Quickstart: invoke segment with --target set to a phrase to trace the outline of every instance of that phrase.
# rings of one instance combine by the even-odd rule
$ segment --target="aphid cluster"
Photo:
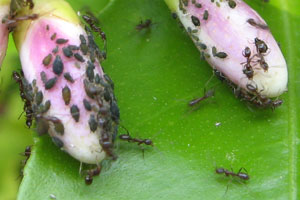
[[[190,15],[190,19],[194,27],[187,27],[187,32],[194,42],[200,51],[201,59],[205,60],[206,59],[211,58],[211,54],[214,57],[221,59],[225,59],[228,56],[226,52],[221,52],[223,51],[218,52],[216,48],[217,47],[211,47],[211,53],[208,52],[208,46],[203,42],[205,41],[200,41],[200,38],[198,37],[198,33],[201,27],[201,23],[206,23],[210,18],[208,10],[199,11],[200,12],[202,12],[202,17],[200,18],[194,15]],[[186,8],[189,4],[190,3],[197,8],[200,9],[202,8],[202,5],[195,0],[190,1],[188,0],[180,0],[179,3],[179,8],[183,14],[186,14]],[[232,2],[234,1],[229,1]]]

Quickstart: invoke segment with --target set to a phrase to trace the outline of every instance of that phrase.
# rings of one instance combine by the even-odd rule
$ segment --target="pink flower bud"
[[[38,134],[42,134],[48,132],[55,144],[60,148],[65,151],[78,160],[85,163],[94,164],[98,163],[107,156],[116,158],[113,152],[113,144],[117,131],[119,119],[119,111],[113,91],[114,87],[112,81],[103,71],[100,64],[103,54],[94,41],[92,33],[84,30],[78,18],[73,10],[66,2],[61,0],[49,1],[40,0],[36,2],[30,13],[22,12],[22,16],[37,14],[38,18],[31,20],[31,19],[20,22],[14,33],[14,39],[18,48],[24,74],[26,81],[23,79],[23,89],[27,96],[26,98],[31,104],[28,109],[36,121]]]
[[[275,107],[277,102],[273,102],[267,98],[277,97],[287,90],[287,85],[288,75],[286,62],[277,43],[271,33],[269,28],[264,20],[252,9],[247,4],[240,0],[226,0],[222,1],[198,0],[165,0],[172,11],[177,13],[178,17],[190,36],[203,57],[221,77],[227,79],[227,83],[235,90],[242,90],[242,98],[252,102],[257,105],[267,107],[270,103]]]

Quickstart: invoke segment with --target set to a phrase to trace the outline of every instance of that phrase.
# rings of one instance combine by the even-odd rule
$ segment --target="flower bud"
[[[37,15],[36,19],[31,19],[20,21],[14,31],[14,38],[20,57],[25,78],[23,90],[27,95],[31,105],[28,109],[32,109],[33,117],[36,121],[38,134],[42,134],[48,132],[54,142],[58,147],[67,152],[79,161],[90,164],[95,164],[100,162],[107,156],[116,158],[113,152],[113,143],[117,131],[119,119],[119,111],[114,94],[114,89],[112,81],[103,71],[100,64],[102,53],[94,41],[93,35],[89,28],[84,29],[77,16],[68,3],[62,0],[41,0],[34,2],[34,9],[22,9],[19,15],[24,16],[28,16]]]
[[[270,102],[268,98],[277,97],[287,90],[288,75],[286,62],[278,45],[271,33],[269,28],[264,20],[251,8],[247,4],[240,0],[227,0],[221,1],[199,0],[165,0],[172,11],[175,12],[195,44],[201,53],[201,57],[205,59],[222,78],[226,79],[230,86],[235,90],[242,90],[242,98],[251,101],[255,104],[267,107]],[[271,102],[274,107],[274,102]]]

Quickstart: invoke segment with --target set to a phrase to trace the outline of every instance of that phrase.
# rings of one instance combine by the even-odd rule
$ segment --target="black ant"
[[[92,184],[93,180],[94,175],[95,176],[98,176],[101,172],[101,166],[97,166],[97,168],[88,170],[87,173],[86,177],[85,178],[85,184],[88,185]]]
[[[24,161],[23,159],[21,162],[21,165],[19,171],[20,169],[19,173],[20,171],[19,177],[18,175],[17,179],[20,178],[22,179],[24,174],[24,168],[27,163],[27,162],[30,157],[32,148],[31,150],[31,146],[28,146],[26,147],[24,152],[19,155],[21,155],[26,157]]]
[[[256,87],[252,86],[254,85],[248,84],[246,86],[249,91],[255,95],[255,96],[250,99],[248,98],[247,100],[251,102],[256,105],[256,106],[265,108],[267,107],[271,107],[272,111],[273,110],[278,107],[283,103],[283,101],[279,99],[275,100],[274,101],[269,98],[266,97],[260,94],[261,93],[257,91],[257,85]]]
[[[120,139],[124,141],[139,143],[137,144],[139,145],[143,144],[153,146],[153,144],[152,140],[148,139],[143,139],[133,138],[128,134],[123,134],[119,136]]]
[[[249,47],[246,47],[243,51],[242,53],[243,55],[247,60],[245,65],[244,66],[243,72],[247,77],[248,79],[252,79],[254,75],[254,71],[251,65],[251,60],[250,55],[251,57],[251,51]]]
[[[244,168],[243,167],[237,172],[239,173],[234,173],[233,170],[231,169],[232,171],[226,170],[228,169],[221,168],[217,168],[216,171],[217,174],[225,174],[228,178],[228,176],[237,177],[245,181],[249,180],[250,178],[250,177],[247,173],[248,173],[246,169]],[[240,172],[244,169],[245,172],[246,170],[246,173]]]
[[[21,98],[25,103],[24,106],[24,110],[26,114],[26,124],[29,129],[32,125],[33,117],[32,119],[32,114],[33,112],[31,102],[27,97],[25,93],[24,88],[23,80],[24,80],[23,76],[23,72],[21,71],[20,75],[18,72],[14,71],[12,77],[13,75],[13,78],[19,85],[20,94]]]
[[[264,41],[259,39],[259,38],[256,37],[254,40],[257,52],[259,53],[257,54],[262,54],[267,52],[268,48],[268,47]]]
[[[106,41],[107,43],[106,35],[102,30],[100,27],[96,26],[96,22],[93,18],[93,17],[87,15],[83,15],[82,17],[87,24],[89,24],[89,25],[93,31],[98,33],[102,39],[104,43],[104,47],[106,51],[107,50]]]
[[[149,28],[152,24],[153,24],[151,19],[147,19],[143,22],[144,21],[139,21],[141,22],[137,25],[136,25],[135,29],[138,31],[142,31],[141,30]]]
[[[206,92],[203,97],[198,98],[190,101],[188,105],[191,106],[193,106],[206,99],[210,97],[214,96],[214,90],[210,90]]]

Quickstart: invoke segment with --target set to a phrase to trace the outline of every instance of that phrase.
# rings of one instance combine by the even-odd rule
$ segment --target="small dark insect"
[[[65,73],[64,74],[64,78],[71,83],[74,83],[74,79],[73,78],[70,74],[71,73],[67,72]]]
[[[31,149],[32,151],[31,146],[27,146],[25,149],[25,151],[21,154],[26,157],[25,162],[24,160],[24,165],[25,165],[30,157],[31,153]]]
[[[119,137],[121,140],[129,142],[137,143],[139,145],[143,144],[153,146],[153,144],[152,140],[148,139],[146,139],[132,138],[129,134],[129,132],[126,133],[128,134],[121,134]]]
[[[172,17],[173,19],[177,19],[177,17],[178,17],[176,13],[172,13]]]
[[[68,39],[66,39],[60,38],[56,40],[56,44],[64,44],[68,42]]]
[[[191,17],[192,23],[196,26],[200,26],[200,21],[197,17],[192,15]]]
[[[48,90],[52,88],[55,84],[57,80],[57,77],[53,77],[55,78],[52,78],[48,80],[47,81],[45,84],[45,89]]]
[[[101,138],[99,142],[102,148],[108,156],[112,158],[114,160],[118,159],[116,158],[118,157],[114,154],[113,149],[114,144],[113,144],[111,136],[105,131],[102,131],[101,134]],[[104,121],[100,123],[103,125],[101,125],[104,129],[107,123],[107,121]]]
[[[78,53],[75,53],[74,55],[75,59],[79,61],[80,62],[85,62],[84,58]]]
[[[206,92],[203,97],[198,98],[190,101],[188,105],[191,106],[193,106],[206,99],[210,97],[214,96],[214,90],[210,90]]]
[[[268,25],[264,24],[257,23],[253,18],[249,18],[247,21],[249,24],[257,28],[263,29],[264,30],[268,30],[269,29]]]
[[[50,63],[52,59],[52,54],[48,54],[43,60],[43,62],[42,60],[43,65],[48,66]]]
[[[54,62],[53,63],[53,71],[56,75],[60,75],[63,71],[64,69],[64,65],[60,56],[58,54],[55,58]]]
[[[268,47],[264,41],[259,39],[259,38],[256,37],[255,39],[255,43],[256,49],[259,54],[266,53],[268,49]]]
[[[32,109],[32,105],[30,99],[29,100],[25,93],[27,91],[24,91],[23,78],[23,72],[21,71],[20,75],[18,72],[14,71],[12,77],[13,75],[13,78],[19,85],[20,94],[21,98],[24,102],[24,110],[26,114],[26,124],[29,129],[32,125],[33,118],[32,117],[33,110]]]
[[[56,33],[52,34],[53,35],[49,38],[52,40],[54,40],[56,37]]]
[[[243,55],[247,60],[244,66],[243,72],[247,77],[248,79],[252,79],[254,75],[254,71],[251,65],[251,60],[250,55],[251,57],[251,51],[249,47],[246,47],[243,51],[242,53]]]
[[[105,51],[107,50],[107,46],[106,44],[107,40],[106,39],[106,35],[102,30],[100,27],[96,26],[96,23],[91,16],[85,15],[82,16],[82,17],[87,24],[89,24],[89,25],[93,31],[98,33],[102,39],[104,43],[104,47]]]
[[[70,103],[71,97],[71,91],[68,86],[65,86],[62,90],[62,96],[66,106],[67,105]]]
[[[216,171],[217,174],[225,174],[228,178],[228,176],[237,177],[245,181],[249,180],[250,178],[246,169],[242,167],[238,172],[239,173],[234,173],[233,170],[231,169],[232,171],[226,170],[228,169],[221,168],[217,168]],[[246,173],[242,172],[241,171],[243,170],[243,168]]]
[[[144,29],[151,28],[149,27],[153,24],[151,19],[147,19],[143,22],[144,21],[139,21],[141,22],[137,25],[136,25],[135,29],[138,31],[140,31]]]
[[[71,114],[75,121],[78,122],[79,122],[80,115],[80,111],[77,105],[72,105],[72,107],[70,109]]]
[[[95,116],[91,114],[90,117],[89,121],[88,121],[90,128],[91,131],[94,132],[96,131],[98,124],[97,126],[97,122]]]
[[[87,171],[87,176],[86,174],[85,181],[86,185],[88,185],[92,184],[93,180],[94,175],[95,176],[98,176],[101,172],[101,166],[97,166],[97,168],[93,169]]]
[[[33,14],[31,15],[22,16],[18,17],[14,17],[13,19],[10,19],[10,17],[5,17],[2,19],[2,23],[7,25],[7,27],[10,32],[14,30],[14,29],[17,25],[18,22],[26,20],[34,20],[38,18],[38,14]]]
[[[204,11],[203,19],[206,20],[208,19],[209,14],[207,10]]]

